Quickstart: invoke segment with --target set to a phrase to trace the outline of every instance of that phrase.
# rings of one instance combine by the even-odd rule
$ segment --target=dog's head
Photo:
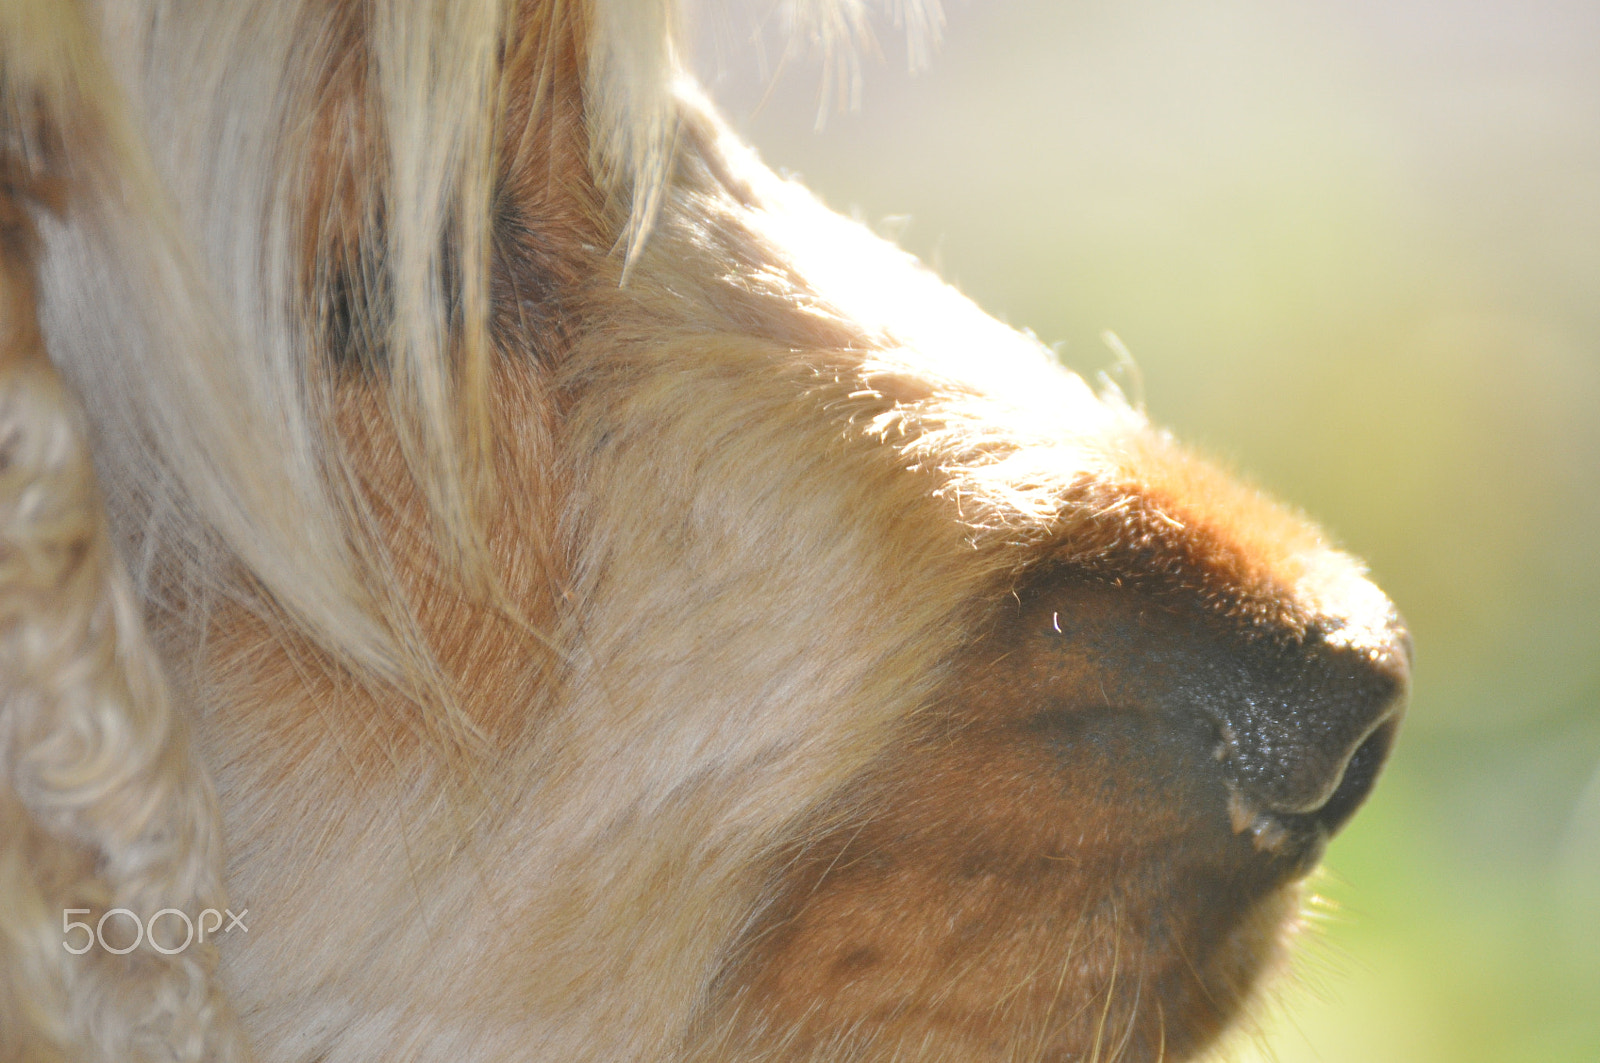
[[[683,79],[663,9],[621,2],[211,4],[157,14],[128,4],[4,24],[8,90],[15,201],[31,208],[8,291],[84,404],[106,502],[76,500],[88,541],[118,544],[133,581],[103,549],[73,561],[82,586],[135,591],[144,616],[71,628],[85,645],[148,628],[184,711],[149,677],[106,702],[159,757],[86,759],[67,802],[8,745],[13,818],[68,871],[2,887],[39,908],[184,907],[216,900],[207,778],[217,780],[231,894],[256,913],[248,936],[224,940],[230,1018],[206,952],[56,955],[0,1005],[35,1041],[116,1055],[155,1042],[223,1053],[241,1027],[263,1058],[842,1059],[1188,1059],[1236,1016],[1297,921],[1298,885],[1369,791],[1392,743],[1408,682],[1409,642],[1391,604],[1316,529],[1181,449],[1114,394],[1097,396],[1031,339],[995,323],[912,261],[763,168]],[[58,698],[26,743],[63,752],[82,702]],[[81,783],[101,770],[147,809],[121,833],[82,831],[135,801]],[[39,1021],[71,984],[113,987],[58,1021]],[[113,856],[155,838],[168,855],[127,872]],[[163,801],[191,810],[182,830],[161,827]]]

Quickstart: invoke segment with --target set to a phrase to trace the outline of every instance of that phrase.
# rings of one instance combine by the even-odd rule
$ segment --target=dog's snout
[[[1161,785],[1184,787],[1200,816],[1220,815],[1234,834],[1249,834],[1256,849],[1288,860],[1291,874],[1308,870],[1320,854],[1321,844],[1347,822],[1370,793],[1394,743],[1410,684],[1410,638],[1388,599],[1357,575],[1348,580],[1344,600],[1360,607],[1269,613],[1177,602],[1167,595],[1078,577],[1068,570],[1046,575],[1017,598],[1022,630],[998,629],[997,686],[1029,692],[1030,727],[1063,744],[1062,733],[1114,736],[1130,731],[1160,736]]]

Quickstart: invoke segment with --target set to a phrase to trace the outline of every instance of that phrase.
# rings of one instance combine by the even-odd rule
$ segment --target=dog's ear
[[[186,1046],[184,1059],[242,1059],[246,1054],[213,973],[216,952],[210,944],[182,944],[184,922],[222,904],[216,804],[205,775],[191,754],[185,722],[174,709],[160,663],[145,636],[140,603],[111,543],[103,501],[95,480],[84,413],[49,357],[37,307],[38,223],[66,211],[93,211],[89,198],[114,186],[105,75],[76,4],[0,4],[0,971],[0,1059],[109,1061],[169,1058],[166,1046]],[[163,908],[177,911],[152,928],[144,920]]]

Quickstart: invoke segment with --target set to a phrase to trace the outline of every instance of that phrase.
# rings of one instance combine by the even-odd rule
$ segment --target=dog
[[[761,166],[684,75],[676,12],[662,0],[4,0],[0,29],[0,1059],[32,1061],[263,1060],[797,1061],[1186,1060],[1213,1044],[1282,962],[1299,920],[1299,884],[1370,791],[1395,738],[1409,683],[1410,640],[1391,602],[1313,526],[1184,450],[1114,392],[1097,393],[909,259]],[[802,37],[848,38],[860,7],[793,3]]]

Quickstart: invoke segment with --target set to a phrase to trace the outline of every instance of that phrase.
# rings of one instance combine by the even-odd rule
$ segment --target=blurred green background
[[[927,70],[908,76],[904,33],[882,20],[883,57],[863,63],[862,106],[817,128],[819,63],[779,63],[781,36],[766,2],[730,3],[701,40],[699,64],[717,100],[772,166],[797,173],[829,203],[887,231],[999,317],[1035,333],[1086,375],[1113,364],[1101,330],[1116,332],[1137,359],[1151,416],[1309,512],[1370,566],[1411,623],[1417,650],[1414,697],[1398,751],[1368,808],[1332,846],[1316,891],[1333,906],[1254,1036],[1234,1041],[1224,1059],[1340,1063],[1600,1062],[1600,3],[1533,0],[1271,0],[951,3],[943,45]],[[766,29],[765,59],[750,34]]]

